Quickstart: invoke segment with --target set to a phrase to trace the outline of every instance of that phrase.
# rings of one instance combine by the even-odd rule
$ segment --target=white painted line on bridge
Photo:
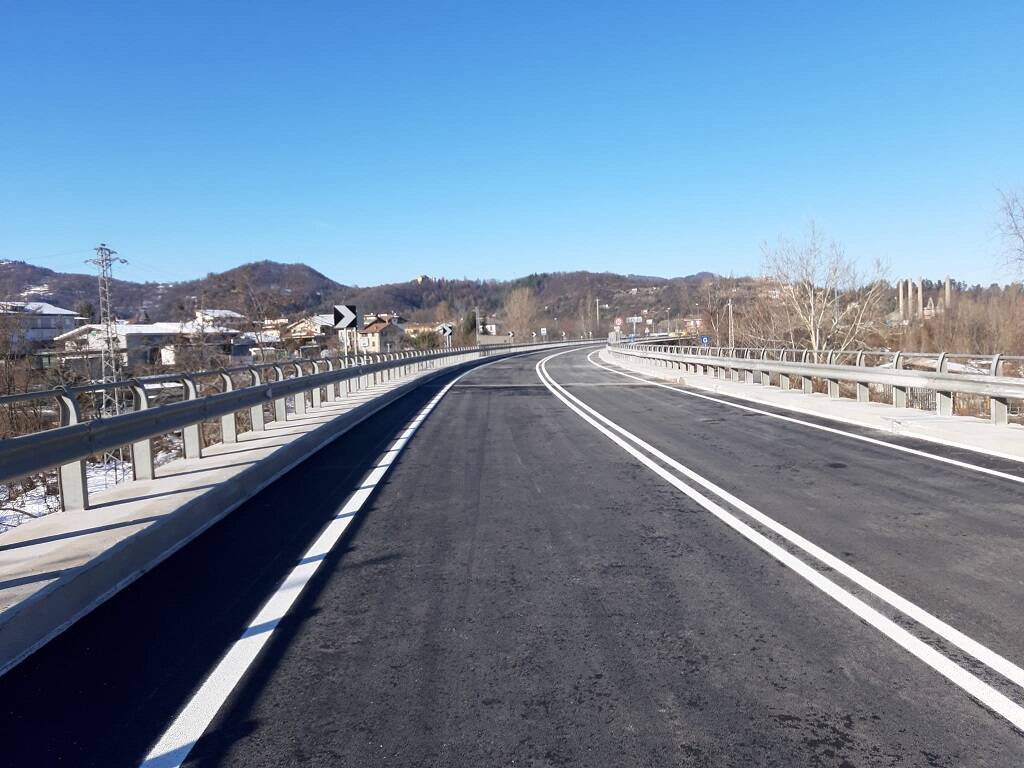
[[[546,370],[546,363],[562,352],[540,360],[536,366],[538,376],[552,394],[570,409],[614,443],[733,529],[955,684],[1020,730],[1024,731],[1024,708],[905,629],[749,525],[654,461],[653,456],[748,515],[823,563],[835,569],[870,592],[1019,685],[1024,681],[1024,670],[895,593],[673,459],[615,423],[562,388]]]
[[[596,362],[592,358],[596,351],[587,356],[587,360],[596,367],[618,375],[637,380],[687,396],[714,402],[734,408],[788,422],[890,449],[1019,483],[1024,484],[1024,477],[981,466],[866,436],[753,407],[672,386],[661,382],[653,381],[627,372],[614,369]],[[913,439],[919,439],[969,451],[973,449],[958,443],[945,442],[938,438],[907,436]],[[999,457],[1014,461],[1020,460],[1006,454],[990,454]],[[822,415],[817,417],[828,421],[830,416]]]
[[[463,377],[502,360],[494,360],[464,372],[447,384],[425,405],[367,474],[277,589],[270,597],[236,642],[231,647],[150,751],[140,768],[180,768],[195,745],[267,643],[275,630],[373,492],[400,451],[448,391]]]

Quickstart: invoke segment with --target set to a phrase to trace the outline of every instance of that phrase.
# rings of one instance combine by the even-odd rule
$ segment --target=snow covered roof
[[[117,334],[122,335],[152,335],[156,336],[179,335],[215,334],[222,335],[234,335],[240,333],[236,330],[222,327],[202,325],[194,321],[180,322],[130,323],[117,321]],[[68,339],[87,334],[92,331],[102,331],[102,326],[98,324],[87,324],[56,337],[55,341]]]
[[[333,314],[318,314],[305,317],[288,325],[286,329],[290,331],[304,325],[308,325],[320,327],[325,326],[333,327],[334,323],[334,319]]]
[[[15,313],[30,313],[40,315],[60,315],[73,316],[77,314],[74,311],[61,308],[51,304],[43,302],[0,301],[0,313],[10,314]]]
[[[203,310],[198,310],[197,315],[201,314],[207,317],[216,317],[230,319],[244,319],[244,315],[234,311],[226,309],[205,309]]]
[[[241,333],[237,338],[241,341],[247,341],[258,344],[275,343],[280,341],[280,331],[276,329],[264,330],[254,332],[250,331]]]

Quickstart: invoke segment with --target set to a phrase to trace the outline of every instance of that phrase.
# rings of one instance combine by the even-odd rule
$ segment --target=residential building
[[[0,301],[0,332],[8,337],[12,349],[27,349],[44,345],[79,325],[84,319],[77,316],[75,312],[42,302]]]
[[[327,336],[335,334],[333,314],[316,314],[301,319],[286,326],[280,336],[281,339],[304,344],[322,342]]]
[[[250,324],[247,318],[243,315],[232,310],[224,309],[200,309],[195,311],[195,322],[203,325],[224,327],[239,330],[244,330],[248,328]]]
[[[403,329],[396,323],[378,317],[358,332],[358,352],[369,354],[397,351],[400,349],[404,333]]]
[[[437,327],[436,323],[406,323],[403,329],[407,337],[414,338],[426,334],[436,332]]]
[[[389,313],[364,313],[363,318],[363,326],[365,327],[378,320],[386,321],[404,327],[406,324],[406,319],[396,312]]]
[[[191,321],[182,323],[162,322],[143,324],[133,324],[120,321],[116,325],[118,346],[122,356],[121,364],[129,369],[142,365],[172,365],[176,363],[179,351],[183,348],[194,348],[203,344],[211,351],[226,355],[231,355],[232,338],[238,335],[238,330],[217,326],[208,326]],[[62,344],[66,352],[80,352],[92,350],[102,350],[107,343],[103,325],[90,324],[81,326],[54,339],[55,343]]]

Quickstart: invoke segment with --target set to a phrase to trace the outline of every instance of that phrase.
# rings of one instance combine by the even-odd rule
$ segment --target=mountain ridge
[[[534,273],[510,280],[418,277],[409,281],[368,286],[346,285],[301,262],[285,263],[266,260],[246,263],[222,272],[211,272],[202,277],[172,282],[112,280],[112,302],[119,317],[130,318],[144,315],[154,320],[186,319],[199,307],[232,309],[252,317],[292,316],[328,310],[333,303],[355,303],[360,312],[400,312],[412,318],[427,321],[453,318],[478,306],[489,314],[498,311],[511,289],[530,286],[547,315],[571,317],[589,313],[598,298],[604,311],[640,311],[660,304],[679,312],[691,301],[693,289],[714,276],[710,271],[674,278],[587,271]],[[44,301],[88,314],[97,304],[96,277],[85,273],[65,273],[19,261],[4,260],[0,262],[0,300]]]

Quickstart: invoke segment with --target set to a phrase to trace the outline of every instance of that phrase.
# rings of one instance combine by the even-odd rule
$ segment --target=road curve
[[[377,765],[1007,766],[1024,764],[1023,734],[1006,718],[727,524],[567,406],[537,375],[542,353],[506,360],[472,372],[453,385],[403,446],[352,522],[183,761],[186,766]],[[1024,661],[1019,598],[1024,568],[1013,555],[1021,526],[1020,485],[695,398],[593,365],[583,349],[549,359],[544,374],[585,406],[880,584],[1011,665]],[[247,625],[388,448],[448,381],[441,380],[389,407],[276,483],[1,679],[3,760],[13,765],[139,765]],[[1010,670],[981,661],[837,571],[817,563],[812,567],[897,627],[1012,703],[1024,700]],[[814,558],[747,516],[758,533],[806,564]],[[659,459],[662,474],[679,474]]]

